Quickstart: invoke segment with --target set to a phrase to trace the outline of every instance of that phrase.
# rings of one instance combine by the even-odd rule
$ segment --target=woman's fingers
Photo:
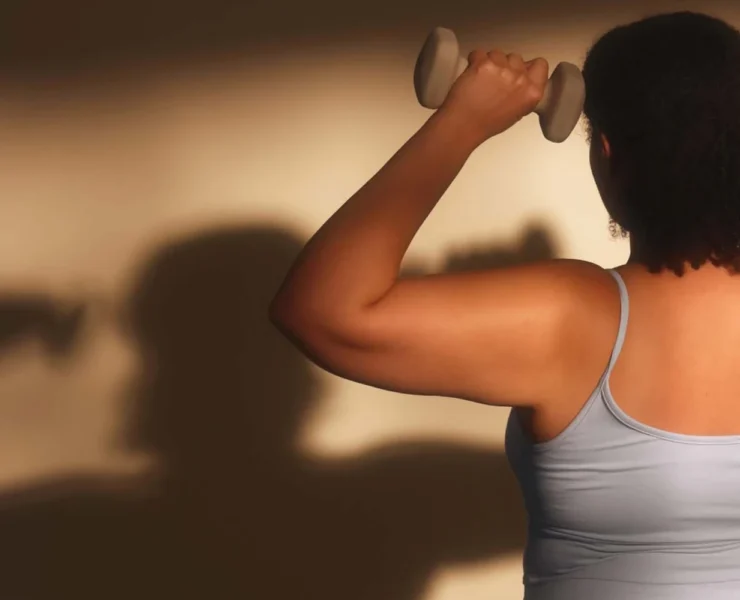
[[[516,53],[510,53],[507,57],[509,65],[514,71],[522,73],[526,72],[527,68],[525,63],[521,55]]]

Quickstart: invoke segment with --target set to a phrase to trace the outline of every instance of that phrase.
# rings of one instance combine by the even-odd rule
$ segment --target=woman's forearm
[[[417,232],[480,142],[471,130],[453,114],[438,111],[421,128],[385,165],[381,170],[336,212],[309,241],[291,270],[273,304],[273,313],[282,310],[303,310],[314,316],[325,314],[340,318],[372,305],[381,300],[397,280],[403,257]]]

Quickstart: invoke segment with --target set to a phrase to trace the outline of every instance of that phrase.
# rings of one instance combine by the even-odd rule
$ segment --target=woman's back
[[[591,395],[532,416],[513,410],[507,433],[507,453],[520,482],[530,518],[529,543],[524,559],[528,598],[580,600],[598,592],[599,599],[638,597],[648,600],[658,598],[737,597],[740,592],[740,482],[740,385],[734,364],[740,336],[740,324],[734,317],[734,307],[740,300],[740,277],[710,266],[679,276],[650,274],[640,267],[627,266],[612,274],[620,287],[621,316],[595,323],[594,331],[582,332],[597,339],[614,324],[611,348],[595,349],[594,355],[611,354],[603,371],[593,382]],[[583,373],[574,375],[574,390],[593,374],[587,360]]]

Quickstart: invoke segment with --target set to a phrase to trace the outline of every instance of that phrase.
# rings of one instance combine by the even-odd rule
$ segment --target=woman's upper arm
[[[376,387],[413,394],[457,397],[490,404],[508,406],[536,406],[547,401],[565,385],[589,344],[589,318],[598,319],[605,309],[614,314],[613,303],[619,302],[614,281],[597,266],[579,261],[557,260],[511,268],[473,273],[436,275],[399,281],[383,299],[368,308],[311,325],[278,320],[284,330],[300,341],[307,355],[324,368],[342,377]],[[600,348],[605,366],[610,347]]]

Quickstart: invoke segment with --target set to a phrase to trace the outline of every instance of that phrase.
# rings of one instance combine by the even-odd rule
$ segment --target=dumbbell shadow
[[[267,321],[268,304],[303,242],[292,233],[267,227],[248,226],[207,232],[163,248],[143,267],[130,299],[130,327],[142,352],[143,369],[131,399],[127,440],[131,448],[149,453],[160,464],[154,479],[117,479],[81,476],[46,482],[0,498],[0,557],[3,597],[36,600],[212,599],[329,600],[424,600],[436,569],[520,553],[524,545],[525,525],[520,495],[502,452],[434,439],[389,443],[354,456],[330,458],[308,455],[300,448],[310,418],[323,396],[325,380]],[[519,258],[544,257],[548,242],[541,232],[528,234],[516,248],[450,256],[448,268],[511,263]]]
[[[64,356],[72,352],[80,338],[85,319],[87,308],[83,302],[72,303],[59,300],[50,295],[39,293],[17,293],[0,297],[0,355],[10,352],[14,348],[30,339],[41,341],[49,355],[56,357]]]
[[[449,273],[476,271],[509,267],[555,258],[558,254],[557,245],[552,235],[547,228],[537,223],[533,223],[526,227],[513,244],[477,244],[448,252],[441,267],[438,271]],[[429,272],[429,269],[423,266],[417,261],[412,261],[403,267],[401,274],[403,278],[421,276]]]

